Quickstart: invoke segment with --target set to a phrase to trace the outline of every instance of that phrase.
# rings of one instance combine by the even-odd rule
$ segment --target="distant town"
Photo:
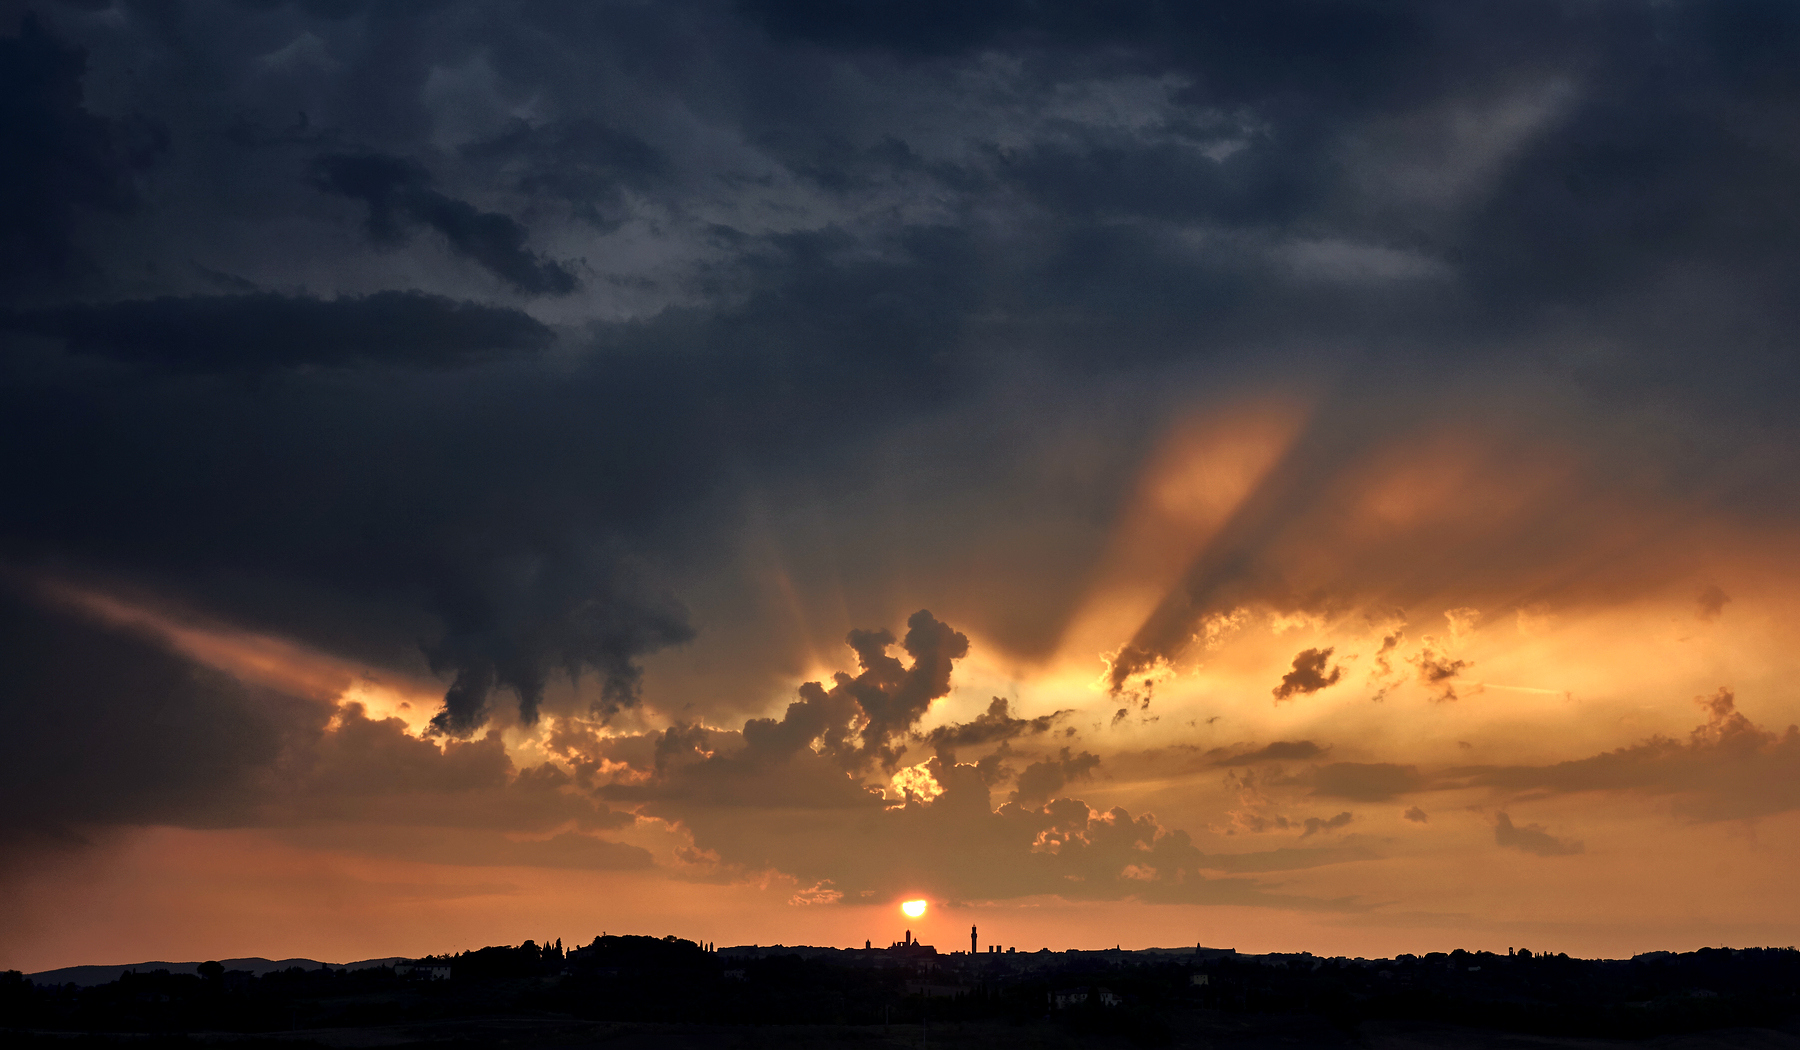
[[[1323,957],[1305,953],[1246,954],[1219,946],[1026,952],[982,942],[972,927],[968,946],[945,951],[905,934],[885,946],[716,945],[677,938],[605,934],[582,946],[532,942],[419,958],[390,958],[339,967],[305,960],[231,960],[0,974],[0,1030],[51,1047],[75,1032],[104,1040],[204,1035],[210,1043],[280,1037],[283,1045],[573,1045],[622,1025],[659,1045],[706,1044],[724,1028],[779,1026],[789,1044],[854,1031],[899,1045],[990,1045],[1035,1033],[1139,1046],[1218,1044],[1276,1034],[1322,1045],[1369,1041],[1399,1024],[1429,1045],[1432,1032],[1517,1033],[1543,1038],[1628,1039],[1697,1032],[1794,1032],[1800,1013],[1800,953],[1791,948],[1707,949],[1686,953],[1654,952],[1618,960],[1589,960],[1520,948],[1501,953],[1458,951],[1382,959]]]

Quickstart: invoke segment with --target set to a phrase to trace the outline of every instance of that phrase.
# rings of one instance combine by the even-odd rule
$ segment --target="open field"
[[[497,1016],[409,1024],[308,1030],[256,1035],[198,1032],[185,1036],[126,1033],[99,1035],[12,1032],[7,1035],[8,1044],[32,1050],[72,1050],[83,1047],[131,1046],[151,1050],[179,1047],[234,1048],[238,1050],[401,1050],[405,1048],[492,1048],[498,1050],[881,1050],[1068,1050],[1072,1048],[1133,1048],[1145,1045],[1114,1034],[1081,1034],[1060,1023],[1042,1020],[1021,1024],[969,1022],[917,1025],[701,1025],[587,1021],[554,1017]],[[1369,1021],[1349,1032],[1307,1015],[1230,1016],[1207,1010],[1171,1015],[1168,1047],[1202,1050],[1800,1050],[1800,1018],[1777,1028],[1736,1028],[1650,1038],[1642,1041],[1547,1037],[1417,1022]]]

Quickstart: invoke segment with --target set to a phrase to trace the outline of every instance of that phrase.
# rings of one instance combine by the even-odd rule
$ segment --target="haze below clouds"
[[[1191,943],[1357,955],[1515,945],[1585,954],[1794,942],[1800,919],[1789,894],[1800,785],[1795,366],[1800,15],[1788,4],[888,4],[44,0],[0,5],[0,608],[0,785],[0,965],[28,970],[141,957],[371,957],[620,931],[761,944],[896,939],[902,898],[933,900],[920,934],[951,945],[969,922],[1020,948]]]

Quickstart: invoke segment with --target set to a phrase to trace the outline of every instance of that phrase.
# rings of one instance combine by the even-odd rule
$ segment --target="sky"
[[[1519,947],[1593,956],[1799,942],[1800,623],[1800,7],[1778,0],[1261,0],[1255,3],[734,0],[3,0],[0,24],[0,968],[257,956],[349,960],[631,932],[728,944],[926,943],[1063,949],[1194,945],[1355,956]]]

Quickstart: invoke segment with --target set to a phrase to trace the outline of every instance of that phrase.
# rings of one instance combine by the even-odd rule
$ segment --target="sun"
[[[901,905],[901,909],[906,916],[916,919],[921,917],[926,912],[927,903],[924,899],[904,901]]]

